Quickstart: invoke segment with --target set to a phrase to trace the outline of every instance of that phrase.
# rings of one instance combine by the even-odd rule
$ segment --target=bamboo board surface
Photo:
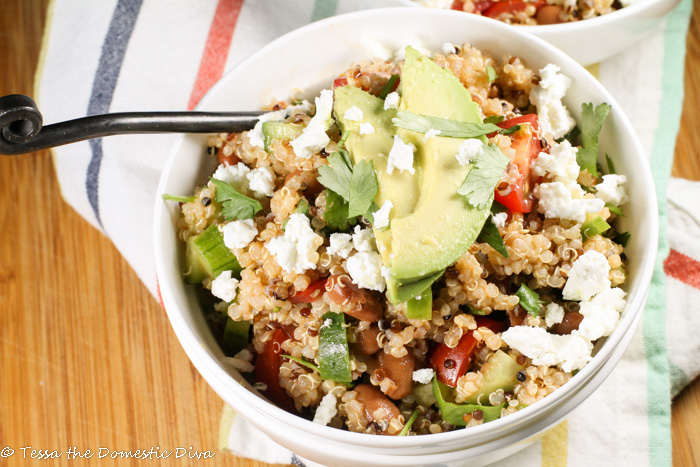
[[[217,453],[209,462],[170,458],[165,464],[259,467],[266,464],[219,453],[218,448],[218,425],[223,404],[189,362],[169,324],[165,314],[112,244],[63,202],[48,150],[27,157],[0,157],[0,224],[2,231],[0,246],[0,449],[9,445],[17,451],[12,458],[0,458],[0,465],[65,465],[65,456],[56,462],[22,460],[20,447],[64,451],[73,446],[82,451],[86,449],[134,450],[156,448]],[[32,94],[34,74],[45,20],[46,0],[3,0],[0,15],[0,96],[13,93]],[[700,119],[700,8],[696,8],[690,29],[685,75],[686,97],[674,164],[674,175],[700,181],[700,158],[698,154]],[[676,399],[673,409],[673,451],[675,467],[700,465],[700,381],[696,381]],[[137,465],[139,461],[113,461],[102,459],[100,465]],[[87,466],[93,462],[77,460]]]

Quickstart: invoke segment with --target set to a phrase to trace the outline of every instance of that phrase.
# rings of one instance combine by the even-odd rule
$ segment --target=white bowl
[[[331,85],[334,78],[352,62],[368,58],[360,43],[365,38],[376,40],[392,49],[399,47],[410,36],[418,39],[431,50],[440,50],[444,42],[461,43],[467,41],[497,57],[507,52],[520,56],[532,68],[538,69],[555,62],[573,82],[565,101],[575,118],[580,119],[580,106],[582,102],[611,103],[612,110],[601,134],[601,153],[613,154],[617,171],[628,176],[628,194],[633,201],[627,208],[623,228],[634,233],[626,250],[629,260],[627,289],[628,302],[615,333],[597,344],[593,360],[561,388],[546,398],[512,415],[477,427],[440,434],[409,437],[370,436],[321,426],[283,411],[261,398],[239,374],[221,363],[223,355],[208,328],[192,287],[185,284],[181,276],[184,246],[177,240],[176,223],[179,213],[176,204],[162,201],[160,193],[186,194],[205,183],[216,162],[206,155],[206,136],[185,134],[174,147],[160,181],[156,205],[155,228],[156,264],[163,302],[175,331],[192,362],[205,379],[221,397],[251,423],[283,445],[304,457],[330,465],[418,465],[453,462],[468,459],[475,465],[495,461],[525,446],[577,406],[599,386],[621,357],[639,320],[650,281],[657,247],[658,218],[652,176],[639,141],[629,122],[613,99],[585,69],[554,47],[505,24],[476,16],[438,10],[395,8],[365,11],[336,17],[312,24],[286,35],[264,47],[222,78],[203,99],[197,110],[213,111],[258,109],[269,103],[271,98],[285,99],[293,88],[302,88],[310,98]]]
[[[666,15],[678,4],[681,0],[639,0],[637,3],[605,15],[575,22],[550,25],[520,26],[512,26],[545,40],[560,49],[580,63],[585,66],[600,62],[621,52],[630,46],[644,38],[658,26]],[[400,0],[404,5],[423,8],[422,6],[411,0]]]

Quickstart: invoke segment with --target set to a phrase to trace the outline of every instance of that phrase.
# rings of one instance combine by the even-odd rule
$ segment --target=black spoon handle
[[[263,112],[140,112],[117,113],[91,116],[49,125],[42,127],[43,119],[35,103],[30,97],[16,94],[0,97],[0,155],[18,155],[85,140],[119,134],[178,133],[202,133],[239,132],[251,129]]]

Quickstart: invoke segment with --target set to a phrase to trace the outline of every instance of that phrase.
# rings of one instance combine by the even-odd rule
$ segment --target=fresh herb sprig
[[[540,312],[540,308],[542,305],[542,301],[541,301],[538,293],[531,289],[523,283],[515,294],[520,300],[520,304],[530,315],[535,316],[539,316]]]
[[[401,128],[421,133],[425,133],[432,129],[439,130],[441,137],[470,138],[474,138],[494,133],[501,133],[508,134],[518,130],[520,126],[503,129],[492,123],[469,123],[436,117],[421,115],[406,111],[400,111],[392,120],[395,126]]]
[[[581,129],[582,146],[577,153],[577,162],[582,170],[586,170],[596,178],[597,175],[598,142],[603,123],[607,116],[611,108],[610,104],[604,103],[594,107],[592,103],[584,103],[582,106]]]
[[[327,157],[330,165],[323,165],[319,167],[319,182],[327,188],[341,197],[347,204],[347,219],[353,218],[362,215],[370,218],[373,209],[377,210],[374,201],[378,191],[378,184],[373,162],[364,160],[353,166],[347,151],[341,149]]]
[[[487,208],[493,199],[495,188],[509,163],[509,159],[503,154],[498,146],[494,144],[483,145],[483,150],[474,161],[474,165],[461,186],[457,191],[461,195],[465,196],[470,204],[475,207],[481,209]]]
[[[211,182],[216,186],[216,201],[222,204],[222,214],[227,221],[234,220],[239,220],[250,219],[254,217],[256,213],[263,209],[260,202],[244,195],[235,190],[232,186],[225,182],[210,177]]]
[[[486,221],[480,233],[477,238],[477,241],[486,243],[503,256],[508,259],[509,255],[504,242],[497,227],[493,222],[493,221],[490,215],[486,220]]]

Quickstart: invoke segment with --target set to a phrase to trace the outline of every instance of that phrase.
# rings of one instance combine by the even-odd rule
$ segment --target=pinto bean
[[[377,299],[368,290],[362,289],[352,283],[351,278],[346,275],[336,275],[330,277],[325,284],[326,292],[326,297],[343,312],[360,320],[374,322],[379,321],[383,316],[384,309]]]
[[[564,315],[562,322],[555,325],[550,328],[550,333],[561,335],[565,335],[570,334],[574,330],[578,329],[580,324],[583,319],[583,315],[581,313],[573,311],[567,311]]]
[[[527,314],[526,310],[519,305],[516,305],[514,309],[506,311],[508,317],[510,322],[510,326],[517,326],[522,325],[524,321]]]
[[[368,328],[358,332],[356,337],[357,339],[355,344],[358,351],[366,355],[373,355],[381,349],[378,340],[380,333],[382,332],[375,323]]]
[[[357,395],[357,400],[364,405],[365,415],[371,422],[379,422],[383,429],[380,431],[385,431],[390,420],[399,416],[400,412],[393,402],[378,389],[372,385],[366,384],[358,384],[353,390]]]
[[[377,358],[378,364],[378,368],[384,372],[384,376],[392,381],[396,384],[385,394],[390,398],[396,400],[401,399],[411,393],[413,385],[413,373],[415,366],[415,359],[412,353],[408,352],[404,357],[397,358],[385,352],[381,352]]]
[[[561,23],[560,14],[562,10],[562,7],[558,5],[547,5],[542,7],[537,11],[536,18],[539,25],[554,24]]]

